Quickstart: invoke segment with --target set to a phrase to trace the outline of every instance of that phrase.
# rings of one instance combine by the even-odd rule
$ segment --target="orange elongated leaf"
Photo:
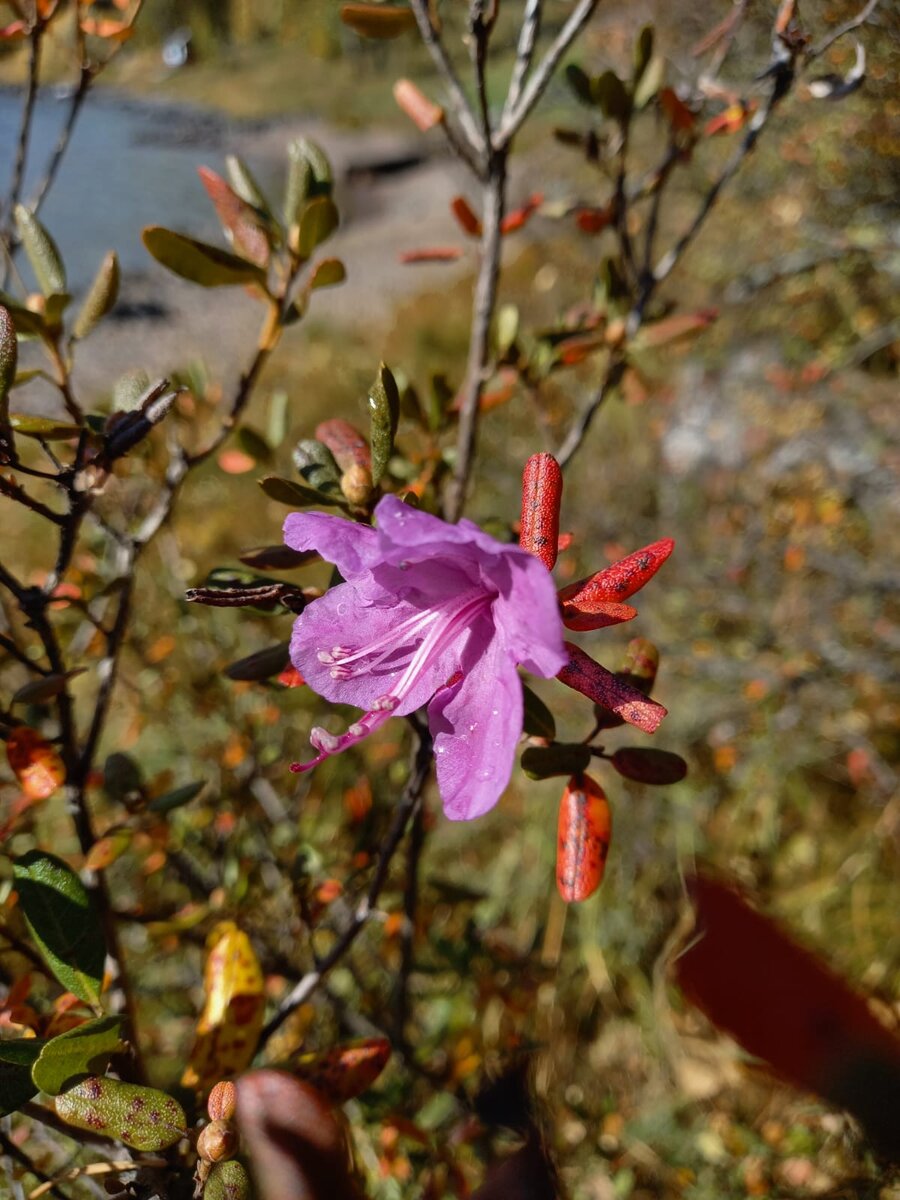
[[[391,1046],[388,1039],[377,1037],[357,1040],[333,1047],[323,1052],[306,1053],[293,1057],[287,1065],[292,1074],[313,1086],[334,1105],[342,1104],[368,1089],[384,1068],[390,1058]]]
[[[205,1004],[197,1025],[194,1044],[182,1081],[183,1085],[204,1091],[226,1076],[235,1075],[247,1068],[254,1054],[264,1014],[264,982],[261,967],[248,937],[234,922],[224,921],[215,926],[208,940],[209,951],[204,974]]]
[[[437,246],[416,249],[402,252],[399,257],[401,263],[405,265],[430,262],[437,263],[453,262],[462,257],[464,252],[462,248],[457,246]]]
[[[525,204],[516,209],[511,211],[502,219],[500,227],[501,235],[506,235],[522,228],[529,220],[542,203],[544,198],[542,193],[533,193],[528,199]]]
[[[597,663],[576,645],[566,642],[565,646],[570,661],[556,676],[568,686],[584,695],[603,708],[610,710],[627,722],[649,733],[655,732],[668,711],[661,705],[647,698],[639,691]]]
[[[26,726],[18,726],[12,730],[7,740],[6,749],[9,764],[26,796],[33,800],[43,800],[53,794],[65,781],[65,769],[61,758],[54,746],[34,730]]]
[[[718,1026],[736,1038],[747,1051],[765,1060],[778,1075],[799,1088],[813,1091],[856,1115],[879,1150],[895,1159],[900,1159],[900,1040],[877,1020],[862,997],[818,957],[799,945],[771,919],[756,911],[736,888],[701,874],[687,881],[696,912],[696,932],[675,965],[676,980],[689,998]]]
[[[444,110],[432,101],[410,80],[403,78],[396,81],[393,87],[393,96],[398,106],[413,122],[421,132],[426,132],[444,120]]]
[[[542,561],[549,571],[555,566],[558,551],[560,508],[563,484],[561,469],[556,459],[548,453],[538,453],[529,458],[523,471],[521,512],[519,541],[522,548]]]
[[[263,222],[252,206],[240,197],[221,176],[204,165],[197,169],[202,183],[212,202],[224,230],[235,250],[240,256],[261,267],[269,263],[270,247]]]
[[[678,313],[646,326],[639,335],[640,345],[644,347],[658,347],[679,339],[690,336],[707,328],[718,316],[718,310],[714,308],[707,308],[691,313]]]
[[[416,28],[415,18],[410,8],[384,3],[344,3],[340,10],[340,20],[361,36],[377,40],[392,39]]]
[[[564,613],[589,613],[595,610],[594,606],[609,601],[624,601],[643,587],[659,569],[674,549],[674,541],[668,537],[636,551],[592,576],[576,582],[560,590],[559,594]]]
[[[607,798],[602,788],[589,775],[581,774],[570,778],[562,796],[558,822],[557,869],[557,887],[564,901],[573,902],[585,900],[596,891],[602,881],[611,838],[611,813]]]

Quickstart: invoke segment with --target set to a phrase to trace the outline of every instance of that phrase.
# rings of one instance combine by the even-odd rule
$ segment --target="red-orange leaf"
[[[293,1058],[288,1065],[293,1074],[312,1085],[334,1105],[342,1104],[368,1089],[384,1068],[390,1057],[391,1047],[389,1039],[378,1037],[359,1040],[330,1048],[326,1051],[299,1055]]]
[[[542,203],[544,198],[542,193],[533,193],[523,206],[508,213],[501,221],[500,230],[502,235],[506,235],[523,227]]]
[[[571,777],[562,796],[558,824],[557,883],[560,894],[566,902],[575,902],[585,900],[596,891],[602,881],[611,838],[611,813],[607,798],[601,787],[588,775],[578,775]]]
[[[368,442],[359,430],[342,418],[333,418],[319,424],[315,431],[315,438],[325,444],[331,452],[341,471],[345,472],[352,467],[359,466],[371,471],[371,454]]]
[[[235,192],[221,176],[204,165],[197,169],[202,182],[214,206],[218,217],[236,253],[259,266],[266,266],[270,252],[269,242],[261,221],[254,209]]]
[[[482,230],[482,223],[463,196],[456,196],[451,203],[451,210],[462,229],[471,237],[480,237]]]
[[[555,566],[558,551],[560,507],[563,483],[561,468],[556,459],[548,453],[538,453],[529,458],[523,471],[521,517],[519,542],[521,547],[542,561],[549,571]]]
[[[668,711],[661,705],[647,698],[639,691],[597,663],[579,647],[569,643],[564,643],[570,661],[558,674],[557,678],[568,686],[584,695],[603,708],[610,710],[627,722],[649,733],[655,732]]]
[[[9,764],[26,796],[32,800],[43,800],[52,795],[65,780],[65,769],[61,758],[54,746],[30,727],[18,726],[12,730],[7,740],[6,749]]]
[[[570,606],[563,606],[563,623],[569,630],[581,632],[595,630],[631,620],[637,616],[637,610],[629,605],[612,601],[598,601],[592,607],[592,612],[581,612]]]
[[[583,207],[576,210],[575,215],[577,225],[582,232],[589,234],[597,234],[603,231],[611,222],[613,218],[613,210],[610,205],[603,208],[593,208]]]
[[[572,584],[560,590],[564,613],[589,613],[598,610],[595,606],[611,601],[623,601],[641,589],[658,570],[674,549],[674,540],[666,538],[638,550],[592,576]]]
[[[340,10],[340,20],[361,36],[378,40],[391,39],[416,28],[416,21],[413,13],[409,8],[385,3],[344,3]]]
[[[444,120],[444,110],[432,101],[411,81],[404,78],[396,81],[393,87],[394,99],[403,112],[410,118],[420,131],[426,132]]]
[[[436,246],[416,249],[402,252],[398,258],[403,265],[431,262],[436,263],[442,263],[455,261],[462,257],[464,252],[462,248],[457,246]]]

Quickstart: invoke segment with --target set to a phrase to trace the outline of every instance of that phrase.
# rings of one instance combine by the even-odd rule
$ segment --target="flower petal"
[[[498,639],[494,637],[487,646],[473,647],[474,655],[467,654],[460,683],[441,689],[428,707],[429,726],[434,737],[437,779],[445,814],[450,820],[468,820],[482,815],[494,806],[509,782],[522,726],[523,704],[521,683],[514,666]]]
[[[558,600],[552,576],[538,559],[516,547],[505,548],[502,557],[506,570],[496,572],[501,592],[494,602],[493,613],[498,632],[512,659],[533,674],[548,678],[554,677],[568,662],[564,647]]]
[[[326,561],[335,564],[345,579],[352,580],[366,573],[379,559],[376,532],[370,527],[339,517],[315,512],[307,513],[290,513],[284,523],[284,540],[289,547],[297,551],[316,550]]]
[[[382,498],[375,510],[382,560],[393,563],[405,558],[415,562],[439,556],[459,565],[468,562],[481,563],[488,556],[493,559],[508,548],[466,518],[452,525],[437,517],[402,502],[397,496],[389,495]]]
[[[420,607],[399,600],[387,608],[369,604],[366,591],[348,582],[329,590],[325,595],[309,604],[297,618],[293,628],[290,651],[291,660],[314,691],[332,702],[352,705],[367,710],[397,682],[424,635],[424,630],[405,639],[393,636],[404,621],[421,616]],[[463,647],[469,635],[469,630],[463,630],[460,639],[422,668],[405,693],[395,712],[403,715],[423,706],[458,668]],[[320,661],[319,654],[327,655],[338,645],[351,651],[386,639],[389,646],[393,637],[396,646],[383,662],[373,665],[365,659],[349,666],[356,671],[347,678],[333,677],[331,672],[341,665]]]

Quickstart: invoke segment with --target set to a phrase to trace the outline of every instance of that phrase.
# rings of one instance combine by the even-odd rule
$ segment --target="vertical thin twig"
[[[501,118],[501,123],[513,112],[519,102],[523,85],[531,67],[536,43],[540,30],[543,6],[543,0],[526,0],[526,4],[519,36],[515,60]]]
[[[93,80],[93,72],[89,66],[82,65],[77,86],[71,97],[67,115],[43,174],[29,201],[29,208],[36,215],[39,211],[47,194],[52,186],[69,145],[79,115]]]
[[[7,232],[10,228],[14,209],[21,196],[39,81],[42,39],[44,30],[43,24],[39,21],[32,30],[30,36],[30,42],[27,89],[21,115],[12,180],[6,202],[4,219]]]
[[[395,1039],[398,1045],[407,1046],[405,1029],[409,1014],[409,990],[414,961],[415,943],[419,894],[419,871],[425,836],[424,809],[420,806],[413,815],[407,848],[406,877],[403,908],[404,922],[401,938],[401,963],[396,982],[394,1023]]]
[[[471,105],[456,71],[450,60],[440,36],[434,25],[426,0],[411,0],[411,5],[423,43],[431,57],[448,91],[453,111],[468,144],[480,157],[486,150]]]

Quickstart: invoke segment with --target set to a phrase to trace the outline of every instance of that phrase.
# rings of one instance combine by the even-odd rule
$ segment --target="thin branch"
[[[8,654],[30,670],[42,676],[45,676],[51,673],[47,669],[42,667],[27,656],[27,654],[19,648],[13,640],[4,634],[0,633],[0,648],[4,649]]]
[[[62,161],[67,150],[82,107],[94,79],[94,70],[88,65],[82,62],[78,83],[70,99],[67,115],[43,174],[30,199],[28,207],[32,213],[37,214],[54,182]]]
[[[391,825],[381,846],[375,870],[367,892],[334,945],[315,970],[307,972],[290,991],[261,1032],[259,1046],[263,1046],[289,1016],[314,993],[328,973],[346,954],[373,914],[380,895],[386,883],[391,863],[409,823],[423,802],[424,789],[430,770],[432,754],[431,738],[419,723],[411,721],[415,728],[412,770]]]
[[[405,1029],[409,1013],[409,985],[413,969],[419,894],[419,871],[425,835],[424,811],[421,806],[414,812],[407,849],[406,878],[403,907],[404,923],[401,935],[401,962],[396,981],[394,1025],[396,1044],[406,1045]]]
[[[562,57],[587,23],[599,4],[599,0],[580,0],[529,79],[522,92],[519,101],[509,113],[505,113],[499,127],[494,134],[494,147],[498,150],[506,149],[545,91]]]
[[[623,357],[617,356],[608,363],[603,379],[591,399],[576,419],[555,455],[561,467],[565,468],[581,445],[598,411],[613,392],[624,374],[626,363]]]
[[[487,148],[479,131],[473,110],[456,71],[448,56],[441,37],[432,20],[426,0],[411,0],[411,5],[423,43],[447,89],[453,112],[470,149],[480,159],[486,152]]]
[[[476,449],[480,400],[490,371],[490,327],[496,302],[501,256],[501,227],[505,205],[506,177],[506,154],[502,152],[492,155],[489,177],[484,187],[479,273],[474,293],[471,331],[465,380],[460,395],[460,410],[454,470],[445,501],[445,519],[456,522],[462,513]]]
[[[837,41],[866,23],[878,5],[879,0],[869,0],[855,17],[850,19],[829,34],[806,54],[806,61],[810,62],[820,57]]]
[[[0,1130],[0,1146],[7,1157],[15,1161],[44,1185],[46,1190],[43,1194],[53,1195],[58,1200],[69,1200],[67,1193],[61,1190],[51,1178],[34,1165],[32,1161],[28,1156],[7,1134]]]
[[[501,123],[509,117],[519,102],[523,85],[531,67],[536,43],[540,30],[543,5],[543,0],[526,0],[526,4],[519,35],[515,61],[513,66],[506,98],[501,118]]]
[[[38,88],[40,70],[41,50],[44,26],[39,20],[31,31],[30,42],[27,88],[20,121],[12,180],[6,202],[5,220],[7,227],[11,226],[14,209],[20,198],[24,180],[25,169]]]

